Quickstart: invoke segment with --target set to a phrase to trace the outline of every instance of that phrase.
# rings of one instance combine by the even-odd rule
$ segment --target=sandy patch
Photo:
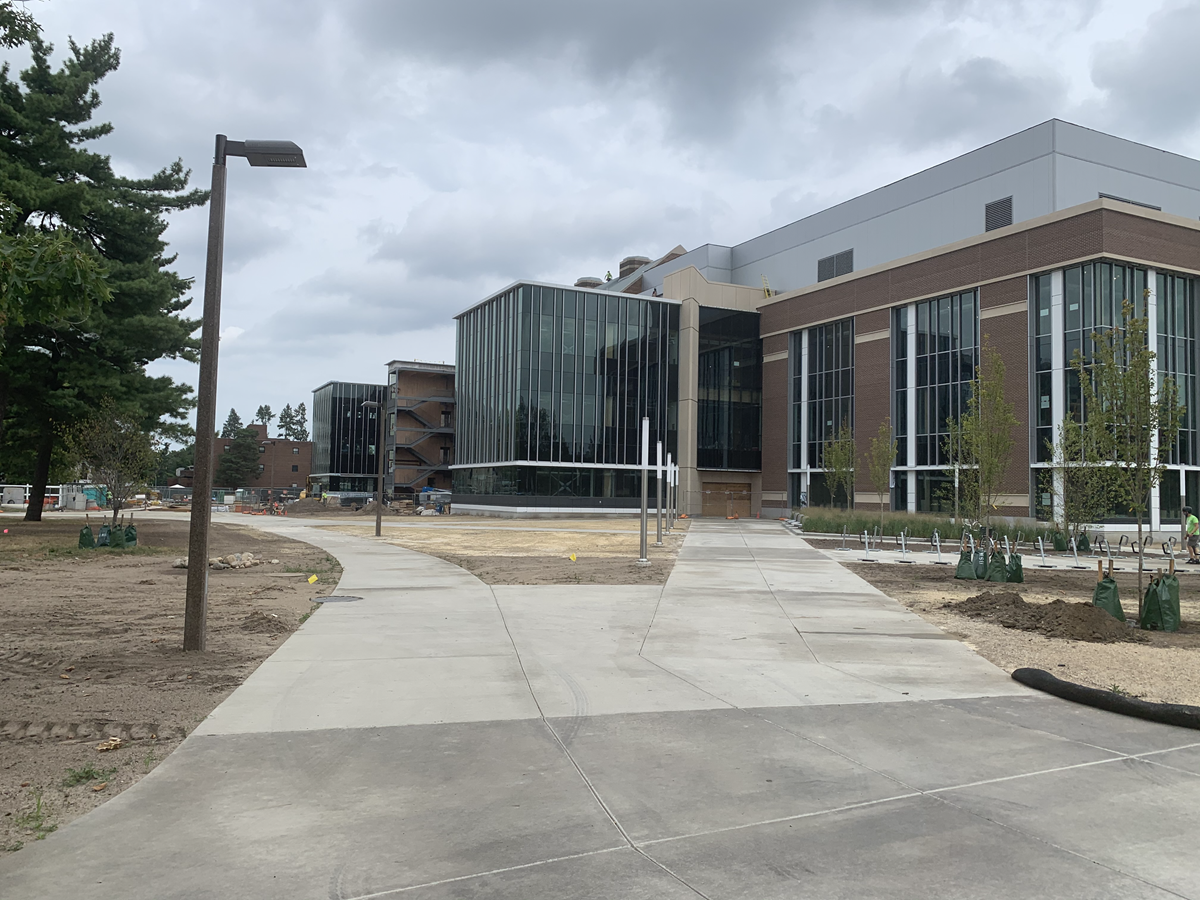
[[[207,652],[196,654],[181,651],[186,570],[171,568],[174,559],[185,554],[188,520],[138,520],[139,546],[135,551],[80,551],[75,547],[82,521],[55,516],[40,524],[0,519],[8,534],[0,534],[0,847],[9,852],[84,813],[141,779],[265,659],[313,608],[312,598],[332,591],[340,571],[335,560],[310,545],[236,525],[213,524],[212,555],[249,551],[279,564],[210,572]],[[120,737],[121,748],[103,753],[95,749],[106,737]],[[317,572],[319,581],[311,587],[303,575]]]

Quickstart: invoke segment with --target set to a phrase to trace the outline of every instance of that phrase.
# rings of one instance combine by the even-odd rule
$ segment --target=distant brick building
[[[451,489],[451,467],[454,462],[455,400],[455,369],[453,365],[397,360],[388,363],[389,404],[388,475],[385,479],[385,490],[395,497],[417,492],[428,486],[447,490]]]
[[[282,437],[268,437],[268,428],[264,425],[255,423],[248,426],[256,431],[259,454],[259,472],[246,487],[256,492],[264,500],[269,490],[276,497],[295,498],[305,488],[312,469],[312,441],[293,441]],[[230,450],[233,442],[229,439],[217,438],[214,448],[214,473],[219,464],[221,456]]]

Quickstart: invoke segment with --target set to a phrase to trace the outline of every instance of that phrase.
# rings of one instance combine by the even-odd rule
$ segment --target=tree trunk
[[[45,422],[38,443],[36,460],[30,495],[24,521],[41,521],[45,498],[53,447],[53,428],[51,422]]]
[[[1143,602],[1144,598],[1143,585],[1144,559],[1144,544],[1141,512],[1139,511],[1137,517],[1139,554],[1138,555],[1138,592],[1137,596],[1138,608],[1138,620],[1140,625],[1143,612]]]

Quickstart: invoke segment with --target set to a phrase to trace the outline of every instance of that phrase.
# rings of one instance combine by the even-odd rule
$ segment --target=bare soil
[[[210,570],[206,652],[183,653],[182,638],[186,570],[171,568],[175,558],[186,555],[187,519],[137,519],[139,547],[126,550],[77,550],[81,519],[52,516],[40,524],[0,517],[0,852],[12,852],[82,814],[135,783],[158,764],[316,608],[312,598],[330,593],[341,571],[334,559],[315,547],[241,526],[214,523],[209,544],[211,556],[247,551],[274,562],[248,569]],[[101,753],[95,748],[111,737],[120,737],[120,748]],[[318,583],[309,585],[308,574],[318,574]]]
[[[1148,640],[1146,633],[1119,621],[1104,610],[1085,602],[1069,602],[1059,599],[1044,603],[1029,603],[1014,591],[986,591],[961,601],[947,602],[942,608],[970,618],[987,620],[1011,629],[1035,632],[1050,637],[1102,643],[1119,641],[1144,642]]]
[[[573,584],[650,585],[665,583],[673,568],[687,528],[687,521],[680,521],[672,533],[664,534],[664,547],[654,548],[655,526],[651,521],[648,554],[650,565],[642,568],[635,564],[640,552],[638,522],[596,518],[538,521],[441,516],[414,520],[412,524],[384,530],[385,541],[437,557],[466,569],[488,585],[569,585]],[[357,536],[373,535],[373,526],[327,526]]]
[[[1134,633],[1126,640],[1096,640],[1080,621],[1064,627],[1054,620],[1081,614],[1063,611],[1063,606],[1090,605],[1097,577],[1094,571],[1040,569],[1031,564],[1024,567],[1025,584],[996,585],[997,590],[1014,594],[1031,607],[1048,607],[1045,612],[1025,610],[1010,601],[993,615],[983,615],[989,600],[961,603],[986,592],[982,582],[954,579],[954,566],[845,562],[847,568],[1008,672],[1024,666],[1045,669],[1063,679],[1107,690],[1115,690],[1152,701],[1200,705],[1200,579],[1191,576],[1190,567],[1180,567],[1182,624],[1178,633],[1141,632],[1108,617],[1114,627]],[[1126,616],[1133,621],[1137,615],[1137,572],[1114,572]]]

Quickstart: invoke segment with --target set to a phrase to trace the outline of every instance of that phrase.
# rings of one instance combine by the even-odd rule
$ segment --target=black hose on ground
[[[1179,704],[1153,703],[1113,692],[1088,687],[1062,680],[1043,670],[1032,668],[1019,668],[1012,672],[1012,678],[1022,684],[1070,701],[1112,712],[1164,724],[1195,729],[1200,729],[1200,707]]]

